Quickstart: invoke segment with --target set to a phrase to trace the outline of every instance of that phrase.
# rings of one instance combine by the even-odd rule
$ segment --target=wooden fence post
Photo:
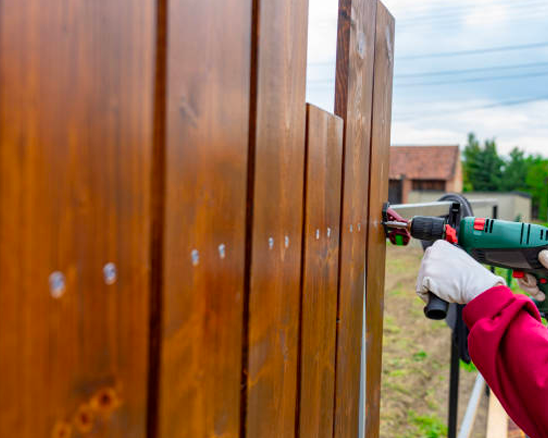
[[[333,438],[333,415],[335,379],[335,366],[339,241],[343,122],[340,118],[321,110],[313,105],[307,104],[307,130],[303,243],[300,368],[299,436],[303,438]]]
[[[167,11],[165,181],[165,211],[160,294],[160,341],[158,370],[159,393],[157,401],[151,393],[151,404],[158,403],[157,429],[159,438],[220,436],[237,437],[240,431],[240,402],[242,327],[244,295],[246,201],[252,8],[251,3],[238,0],[205,0],[201,1],[169,0]]]
[[[308,0],[254,0],[254,15],[251,116],[250,121],[250,181],[248,196],[248,272],[246,324],[248,328],[244,342],[244,395],[247,401],[243,415],[245,419],[245,434],[248,438],[291,437],[295,431],[300,285],[304,165],[306,60],[308,19]]]
[[[149,256],[154,104],[154,58],[156,31],[154,2],[139,0],[50,2],[47,7],[39,0],[2,4],[0,18],[0,330],[0,436],[22,438],[83,436],[89,432],[97,436],[145,438],[146,432],[149,306]]]
[[[382,345],[386,238],[382,224],[382,207],[388,196],[388,183],[392,93],[392,84],[394,60],[394,19],[382,3],[377,0],[373,104],[373,119],[372,124],[369,196],[369,219],[367,261],[366,329],[366,438],[377,438],[379,434],[380,397],[382,364]]]
[[[339,284],[335,407],[335,438],[358,437],[360,377],[360,366],[365,270],[369,171],[369,153],[370,149],[375,18],[376,0],[340,0],[339,7],[335,113],[345,120],[344,135],[342,204],[340,233],[341,243],[339,269]]]

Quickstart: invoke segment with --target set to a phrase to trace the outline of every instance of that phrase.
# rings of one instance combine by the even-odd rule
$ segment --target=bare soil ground
[[[450,331],[445,322],[431,321],[423,316],[423,302],[415,295],[414,288],[422,254],[421,249],[395,247],[389,246],[387,253],[387,263],[386,278],[381,415],[381,438],[435,438],[446,437],[449,379]],[[459,426],[476,376],[475,370],[467,370],[461,365],[460,373]],[[487,397],[483,396],[474,428],[472,438],[485,438]]]

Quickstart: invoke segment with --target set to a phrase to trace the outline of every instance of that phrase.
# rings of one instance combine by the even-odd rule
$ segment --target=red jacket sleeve
[[[539,313],[532,300],[523,295],[515,295],[508,287],[498,286],[483,293],[468,304],[464,310],[463,317],[470,330],[469,341],[470,354],[474,363],[511,418],[532,438],[548,438],[548,329],[542,325]]]

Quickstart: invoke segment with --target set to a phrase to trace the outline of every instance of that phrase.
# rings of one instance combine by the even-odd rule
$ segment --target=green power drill
[[[411,237],[425,241],[446,240],[461,247],[476,260],[483,264],[513,270],[513,278],[523,278],[526,272],[532,274],[537,280],[539,288],[548,296],[548,272],[538,260],[539,253],[543,250],[548,249],[548,228],[541,225],[473,217],[462,218],[458,227],[452,227],[448,222],[447,218],[440,217],[416,216],[408,222],[387,206],[383,212],[383,223],[387,236],[394,245],[407,245]],[[430,293],[430,302],[425,308],[425,315],[431,319],[444,319],[447,311],[447,303]],[[543,302],[535,302],[540,312],[544,316],[548,315],[548,299]]]

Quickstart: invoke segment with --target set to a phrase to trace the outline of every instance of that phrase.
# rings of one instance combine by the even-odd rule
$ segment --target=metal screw
[[[103,268],[103,272],[105,284],[110,285],[114,284],[117,280],[117,269],[115,264],[113,263],[107,263]]]
[[[317,240],[320,238],[320,231],[321,230],[317,229],[316,230],[315,236]]]
[[[288,249],[290,241],[289,236],[286,235],[284,239],[284,243],[286,249],[287,247]]]
[[[199,263],[199,254],[198,250],[194,249],[191,252],[191,256],[192,264],[193,266],[197,266]]]
[[[357,224],[358,232],[362,231],[361,230],[361,223],[359,223]]]
[[[220,244],[218,247],[219,255],[221,259],[224,259],[226,255],[226,248],[225,244]]]
[[[331,234],[331,229],[329,226],[327,229],[327,237],[329,238]]]
[[[273,249],[274,243],[274,239],[271,237],[268,238],[268,243],[269,249]]]
[[[65,279],[64,274],[58,271],[54,271],[49,277],[49,281],[50,293],[53,298],[60,298],[64,294],[65,290]]]
[[[352,224],[350,224],[349,229],[350,233],[352,233],[353,232],[353,228]]]

